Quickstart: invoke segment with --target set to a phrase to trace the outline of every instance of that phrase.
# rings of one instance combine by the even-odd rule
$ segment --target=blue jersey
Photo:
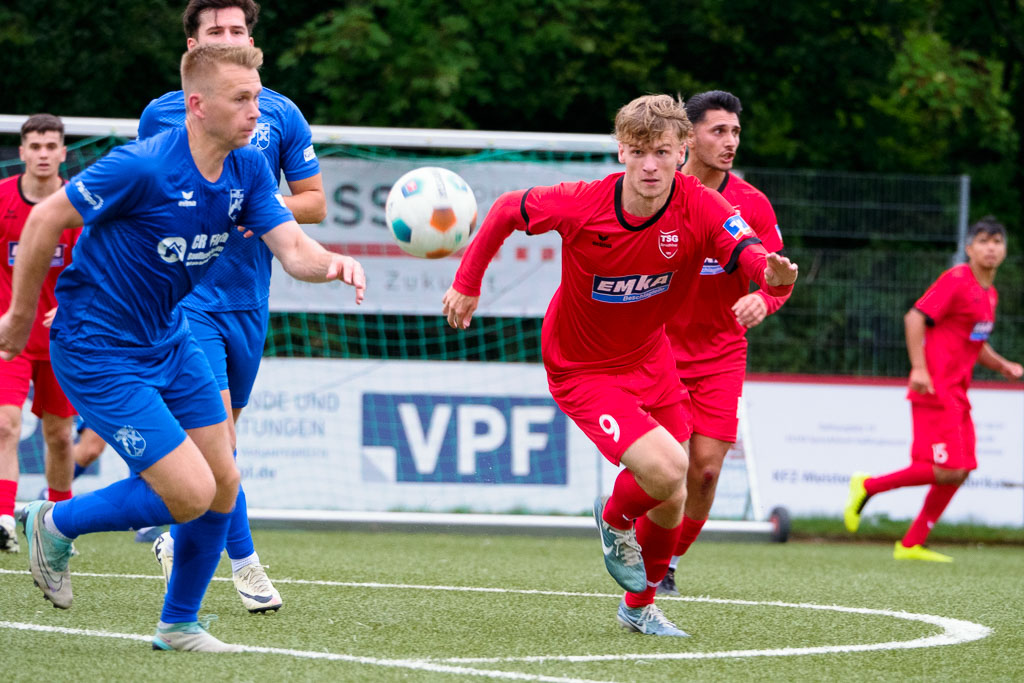
[[[244,238],[241,234],[231,234],[229,248],[196,289],[182,302],[185,307],[208,311],[251,310],[266,306],[268,302],[272,253],[257,237]],[[287,181],[307,179],[321,171],[313,148],[309,126],[296,105],[287,97],[268,89],[263,89],[259,97],[260,116],[250,144],[264,153],[277,180],[283,171]],[[167,129],[184,126],[185,106],[183,91],[175,91],[154,100],[144,110],[139,122],[139,139],[145,139]]]
[[[220,177],[213,183],[204,178],[194,164],[184,126],[148,139],[119,147],[75,177],[66,186],[66,194],[85,222],[72,264],[63,273],[56,287],[59,310],[50,335],[78,349],[112,351],[125,354],[153,354],[185,337],[189,327],[176,304],[192,290],[222,252],[234,246],[229,240],[241,224],[260,236],[293,218],[279,194],[277,184],[262,154],[251,146],[232,151],[225,159]]]

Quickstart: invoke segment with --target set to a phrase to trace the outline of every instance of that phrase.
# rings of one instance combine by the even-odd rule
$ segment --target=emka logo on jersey
[[[970,341],[985,341],[989,338],[994,326],[994,321],[980,321],[975,324],[969,337]]]
[[[211,235],[200,233],[192,237],[191,247],[185,237],[178,236],[164,238],[157,245],[158,256],[165,262],[171,264],[182,262],[187,267],[201,266],[218,256],[223,250],[229,236],[229,231]]]
[[[103,201],[102,197],[93,194],[86,188],[81,180],[77,180],[74,185],[84,200],[92,206],[93,210],[99,210],[103,205]]]
[[[593,279],[592,299],[609,303],[627,303],[639,301],[661,294],[668,290],[673,275],[672,271],[653,275],[633,275],[614,277],[604,277],[595,275]]]
[[[679,245],[679,236],[676,229],[668,231],[660,231],[658,244],[660,253],[667,259],[672,259],[678,251]]]
[[[257,123],[249,143],[264,151],[269,146],[271,137],[270,132],[271,130],[269,122],[265,122],[261,123]]]
[[[178,201],[178,207],[193,207],[197,206],[197,202],[193,199],[194,191],[181,191],[182,199]]]
[[[235,188],[236,189],[230,189],[229,196],[228,214],[232,221],[236,220],[242,206],[244,198],[244,190]]]
[[[413,394],[363,393],[362,405],[363,481],[387,482],[525,485],[565,485],[567,481],[567,419],[550,398],[509,396],[476,396]]]
[[[754,237],[754,232],[739,214],[730,217],[723,225],[724,229],[736,240],[744,239],[748,237]]]
[[[50,267],[59,267],[65,265],[65,257],[68,245],[64,244],[58,244],[55,248],[54,254],[51,260]],[[13,267],[15,262],[18,242],[14,241],[9,243],[8,254],[8,264]]]
[[[705,258],[701,271],[701,275],[714,275],[721,274],[725,272],[716,258]]]

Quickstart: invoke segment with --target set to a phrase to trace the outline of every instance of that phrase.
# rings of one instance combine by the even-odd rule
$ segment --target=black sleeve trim
[[[734,249],[727,264],[723,266],[724,271],[729,274],[733,273],[739,265],[739,258],[743,250],[752,245],[757,244],[761,244],[761,239],[754,237],[750,237],[741,241]]]
[[[520,204],[520,210],[525,226],[525,230],[526,234],[530,234],[529,226],[530,220],[526,208],[526,203],[528,195],[533,188],[532,187],[526,190],[525,190],[522,196]]]
[[[936,321],[929,315],[917,307],[915,305],[912,309],[917,311],[923,315],[925,319],[925,323],[927,327],[933,327],[936,325]]]

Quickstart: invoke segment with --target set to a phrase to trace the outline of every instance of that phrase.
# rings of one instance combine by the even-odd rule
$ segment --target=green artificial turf
[[[697,542],[676,573],[682,599],[658,599],[668,616],[693,637],[687,639],[646,637],[619,630],[614,615],[621,594],[604,570],[597,539],[439,534],[257,531],[256,546],[286,603],[280,612],[259,616],[246,614],[234,593],[225,561],[209,591],[202,612],[219,614],[212,633],[226,641],[278,650],[226,655],[152,652],[146,641],[102,636],[108,634],[151,635],[162,602],[162,579],[148,546],[133,543],[131,533],[99,534],[76,541],[82,555],[72,560],[75,605],[68,612],[52,608],[30,581],[26,555],[0,555],[0,648],[4,681],[268,680],[381,681],[556,680],[626,681],[839,680],[847,681],[1024,680],[1020,579],[1024,550],[1016,547],[937,546],[957,559],[952,565],[894,562],[890,544],[813,542],[778,544]],[[943,633],[944,626],[876,611],[916,614],[970,622],[993,630],[974,642],[911,649],[905,645]],[[64,629],[60,632],[24,631],[26,623]],[[973,627],[954,624],[950,638],[962,637]],[[799,654],[798,648],[819,648],[816,654]],[[850,651],[851,647],[879,647],[871,651]]]

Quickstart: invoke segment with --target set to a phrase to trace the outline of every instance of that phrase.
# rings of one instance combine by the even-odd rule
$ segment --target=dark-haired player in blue
[[[246,239],[237,233],[229,237],[229,247],[194,291],[181,301],[193,333],[211,364],[228,414],[233,447],[236,440],[234,425],[248,401],[260,364],[269,318],[269,293],[272,253],[260,239]],[[250,145],[263,152],[276,179],[283,171],[292,195],[283,199],[298,223],[319,223],[327,213],[319,164],[314,152],[309,126],[292,100],[265,87],[259,97],[260,114]],[[255,549],[248,520],[245,493],[240,486],[225,546],[231,565],[234,584],[245,608],[254,613],[280,609],[283,600],[269,579]],[[258,19],[259,5],[252,0],[190,0],[182,16],[188,49],[207,44],[253,45],[252,28]],[[141,114],[138,139],[146,139],[165,130],[182,126],[185,120],[185,103],[182,91],[172,91],[151,102]],[[156,538],[153,549],[167,579],[173,568],[175,529]]]
[[[196,617],[223,548],[240,478],[232,456],[230,428],[213,373],[178,304],[227,247],[229,235],[241,225],[266,242],[291,276],[314,283],[338,279],[353,286],[357,303],[365,296],[365,276],[358,261],[326,251],[301,230],[284,204],[263,154],[248,144],[259,115],[261,50],[250,47],[210,45],[186,52],[180,67],[188,112],[185,126],[117,149],[71,180],[64,190],[39,203],[30,214],[15,265],[11,308],[0,318],[0,358],[12,358],[23,348],[31,327],[41,283],[61,230],[85,222],[73,262],[57,283],[58,310],[51,332],[51,360],[62,387],[91,427],[117,450],[136,476],[57,504],[39,500],[27,505],[23,516],[33,579],[55,607],[70,608],[72,597],[68,564],[72,539],[81,534],[180,523],[175,562],[153,644],[154,649],[223,652],[241,649],[212,637]]]

